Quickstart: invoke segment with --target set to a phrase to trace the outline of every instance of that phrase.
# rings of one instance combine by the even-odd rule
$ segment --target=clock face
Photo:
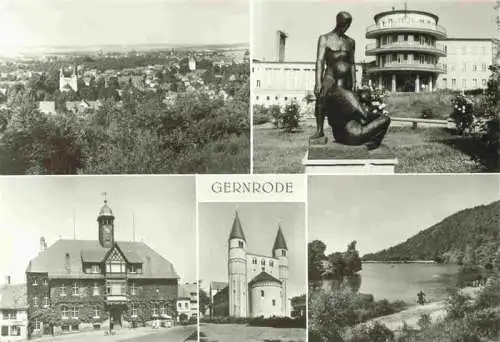
[[[106,234],[110,234],[111,232],[111,227],[109,226],[104,226],[104,231]]]

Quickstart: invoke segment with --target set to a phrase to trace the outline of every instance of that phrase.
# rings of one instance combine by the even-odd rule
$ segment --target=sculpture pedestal
[[[382,174],[390,174],[395,173],[395,167],[398,163],[397,159],[387,146],[383,145],[374,150],[369,150],[364,146],[348,146],[336,143],[328,143],[324,137],[320,140],[314,139],[309,142],[309,146],[303,161],[306,174],[365,174],[369,173]]]

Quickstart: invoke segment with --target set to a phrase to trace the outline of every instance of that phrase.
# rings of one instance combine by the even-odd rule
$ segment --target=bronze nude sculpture
[[[317,51],[315,94],[316,98],[315,111],[317,130],[311,139],[324,137],[324,118],[327,117],[336,142],[347,145],[366,145],[370,150],[379,147],[390,125],[390,117],[383,115],[372,115],[365,110],[353,92],[355,83],[355,67],[354,63],[355,41],[349,37],[345,33],[351,24],[352,18],[348,12],[338,12],[336,19],[337,23],[334,30],[319,37]]]

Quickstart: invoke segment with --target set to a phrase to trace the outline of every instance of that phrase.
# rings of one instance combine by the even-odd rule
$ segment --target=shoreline
[[[399,312],[389,315],[374,318],[362,324],[368,324],[376,322],[383,324],[393,331],[401,330],[404,321],[409,327],[418,328],[418,321],[423,314],[428,314],[433,322],[443,318],[446,314],[446,303],[447,299],[442,299],[436,301],[427,303],[423,305],[416,304],[408,306],[408,308]],[[466,287],[461,289],[461,292],[475,298],[476,294],[483,287]]]
[[[439,263],[433,260],[418,260],[398,261],[386,261],[368,260],[364,260],[363,259],[362,264],[395,264],[439,264]]]

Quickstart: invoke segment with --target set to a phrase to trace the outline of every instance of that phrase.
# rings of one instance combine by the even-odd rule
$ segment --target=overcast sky
[[[288,292],[289,298],[306,293],[306,255],[305,220],[305,207],[303,203],[200,203],[198,211],[199,218],[200,264],[200,276],[203,288],[208,289],[210,281],[228,281],[228,253],[227,248],[228,240],[236,210],[238,211],[243,230],[247,240],[248,252],[258,254],[272,256],[272,249],[277,232],[278,224],[281,223],[282,229],[289,251],[289,279]]]
[[[309,241],[319,239],[327,245],[327,253],[346,250],[348,244],[355,239],[361,255],[378,251],[402,242],[422,230],[427,228],[459,210],[493,202],[500,199],[500,175],[429,175],[419,176],[405,175],[393,176],[346,176],[326,177],[318,176],[309,178]]]
[[[249,3],[245,0],[1,0],[0,5],[0,52],[21,45],[33,46],[40,45],[68,45],[75,46],[117,44],[144,44],[157,43],[180,44],[202,44],[247,43],[249,39]]]
[[[109,176],[89,177],[85,176],[69,177],[27,177],[0,177],[0,276],[11,275],[14,282],[25,282],[25,270],[30,260],[38,254],[40,247],[40,237],[44,236],[49,247],[60,238],[69,239],[74,238],[74,225],[77,239],[90,240],[98,240],[98,225],[96,220],[104,199],[102,192],[108,192],[109,204],[115,216],[115,239],[119,241],[133,241],[133,219],[135,215],[135,240],[144,242],[173,264],[182,281],[196,282],[195,180],[193,176],[148,176]]]
[[[288,35],[286,42],[286,60],[295,61],[314,61],[316,57],[316,47],[318,36],[334,29],[336,13],[343,10],[350,12],[353,17],[353,22],[347,34],[356,41],[356,60],[369,60],[364,54],[366,44],[374,42],[365,38],[366,27],[375,23],[372,17],[379,12],[390,10],[393,6],[397,9],[404,9],[404,0],[307,0],[302,1],[294,0],[256,0],[254,11],[253,34],[253,58],[269,60],[275,60],[275,39],[277,30],[284,30]],[[498,37],[495,21],[496,15],[494,8],[494,0],[406,0],[408,9],[423,10],[431,12],[440,17],[439,24],[446,28],[449,37],[460,37],[491,38]]]

